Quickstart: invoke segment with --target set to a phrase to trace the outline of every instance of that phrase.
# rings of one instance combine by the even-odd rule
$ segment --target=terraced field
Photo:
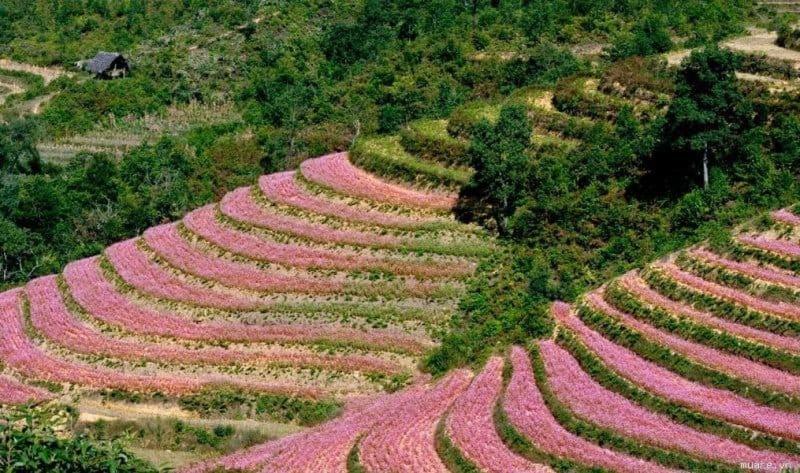
[[[800,467],[800,228],[800,216],[787,209],[772,213],[772,223],[746,226],[726,243],[697,246],[625,275],[584,296],[574,306],[556,302],[551,309],[558,326],[552,339],[535,341],[490,359],[478,374],[459,369],[432,383],[421,384],[347,411],[341,418],[319,427],[197,465],[186,471],[210,471],[218,467],[263,471],[495,471],[705,471],[780,470]]]
[[[114,244],[99,255],[69,264],[61,274],[39,278],[22,287],[0,294],[0,359],[4,371],[0,380],[0,399],[4,404],[56,400],[78,406],[83,423],[129,420],[131,408],[150,408],[148,419],[186,417],[185,400],[220,392],[280,401],[280,409],[321,410],[332,416],[342,407],[428,379],[417,370],[418,359],[436,343],[478,261],[496,249],[494,241],[479,228],[457,223],[450,214],[456,195],[442,187],[410,186],[379,177],[353,165],[345,152],[307,160],[298,170],[263,176],[256,184],[232,191],[218,203],[195,210],[180,221],[151,228],[140,237]],[[268,438],[298,430],[307,422],[262,411],[261,419],[284,427],[270,427]],[[218,422],[237,422],[238,417],[217,413]],[[188,416],[196,424],[206,417]],[[446,169],[430,161],[431,169]]]
[[[97,153],[106,153],[119,158],[128,151],[144,143],[152,142],[164,135],[172,135],[182,133],[193,127],[213,125],[223,123],[234,123],[242,120],[229,102],[212,106],[192,102],[184,105],[171,107],[159,114],[148,115],[139,118],[125,117],[112,118],[106,123],[99,124],[92,130],[85,133],[37,143],[37,149],[44,160],[55,163],[66,163],[80,152]]]

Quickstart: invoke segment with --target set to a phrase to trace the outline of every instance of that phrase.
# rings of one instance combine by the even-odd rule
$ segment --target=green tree
[[[499,233],[506,234],[508,219],[514,212],[524,195],[530,168],[529,159],[525,151],[529,143],[532,126],[523,106],[515,105],[502,107],[497,123],[493,126],[486,120],[481,121],[475,128],[468,153],[469,161],[475,172],[471,180],[462,191],[465,196],[479,196],[486,215],[491,219]]]
[[[733,53],[713,46],[693,53],[682,65],[677,77],[675,97],[671,103],[665,121],[664,142],[669,148],[660,154],[657,172],[662,173],[661,178],[669,180],[679,178],[692,180],[702,175],[704,187],[708,187],[708,166],[730,167],[740,155],[741,137],[755,126],[755,116],[753,104],[740,90],[735,74],[740,59]]]

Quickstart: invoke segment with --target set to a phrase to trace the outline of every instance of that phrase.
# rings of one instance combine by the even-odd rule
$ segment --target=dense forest
[[[786,48],[798,47],[791,16],[775,16],[747,0],[498,0],[286,1],[11,0],[0,2],[0,58],[73,71],[75,63],[102,51],[120,51],[130,58],[133,70],[125,79],[101,81],[76,72],[45,83],[30,74],[19,74],[29,85],[28,96],[12,98],[3,109],[0,135],[0,288],[12,288],[38,276],[59,272],[69,261],[100,253],[105,246],[181,216],[266,173],[295,168],[305,158],[345,149],[369,163],[368,139],[380,134],[403,142],[421,120],[448,119],[447,137],[426,151],[473,170],[462,186],[456,211],[461,221],[480,224],[502,240],[502,249],[481,265],[440,345],[425,359],[425,368],[436,375],[456,366],[479,364],[498,347],[552,333],[548,305],[555,300],[569,300],[619,274],[700,240],[725,241],[731,228],[767,210],[799,201],[800,122],[796,89],[773,94],[765,86],[737,80],[737,71],[761,73],[783,80],[797,78],[797,70],[775,61],[718,47],[753,23],[776,31]],[[236,110],[218,123],[193,125],[156,136],[118,155],[83,151],[64,164],[43,159],[36,145],[158,115],[191,104]],[[48,431],[37,434],[58,449],[98,462],[121,455],[116,445],[91,446],[63,441]],[[51,97],[39,114],[16,113],[13,106],[43,93]],[[31,430],[12,434],[0,431],[1,447],[31,443]],[[553,110],[542,111],[525,100],[551,93]],[[677,66],[669,66],[661,54],[692,48]],[[31,469],[47,464],[30,457]]]

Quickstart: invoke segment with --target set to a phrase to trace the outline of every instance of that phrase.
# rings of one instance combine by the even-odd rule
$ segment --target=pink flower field
[[[449,210],[456,203],[456,196],[449,194],[424,192],[380,180],[366,172],[352,165],[346,153],[335,153],[302,162],[300,169],[305,178],[341,193],[371,200],[402,206],[407,206],[441,210]]]
[[[524,435],[533,441],[537,447],[550,454],[574,460],[582,464],[611,469],[615,471],[630,472],[649,471],[653,472],[669,470],[647,462],[602,448],[565,430],[552,415],[536,385],[529,356],[520,346],[512,347],[511,359],[513,366],[513,373],[504,398],[503,407],[507,414],[510,422]]]
[[[649,267],[685,291],[636,269],[577,298],[576,306],[556,301],[548,313],[521,306],[519,324],[492,324],[494,314],[476,312],[463,302],[479,284],[496,284],[494,277],[470,279],[490,247],[504,253],[510,247],[458,222],[450,213],[458,199],[453,192],[388,179],[356,167],[343,152],[303,161],[299,168],[266,176],[172,222],[163,222],[92,256],[66,264],[60,274],[44,275],[0,294],[0,405],[74,406],[80,428],[144,425],[160,435],[174,431],[176,444],[197,440],[180,471],[194,473],[224,471],[291,473],[394,473],[608,471],[629,473],[679,471],[737,471],[753,465],[768,472],[800,465],[800,329],[800,305],[790,297],[800,286],[800,247],[785,224],[800,226],[800,217],[787,210],[774,211],[772,227],[760,233],[734,234],[731,245],[701,243],[683,253],[690,260],[719,269],[712,275],[669,254]],[[757,280],[758,285],[719,276],[723,270]],[[474,299],[492,312],[495,301]],[[612,297],[612,290],[624,291],[626,299]],[[730,311],[730,302],[749,310]],[[446,350],[432,351],[446,339]]]
[[[800,415],[761,405],[725,390],[707,387],[685,379],[670,371],[640,357],[629,350],[611,342],[586,326],[573,314],[568,304],[558,302],[553,305],[553,314],[558,322],[566,328],[575,333],[581,342],[598,356],[609,368],[635,384],[655,394],[710,416],[787,438],[800,439]]]
[[[743,291],[706,280],[680,269],[673,263],[664,263],[653,266],[662,271],[676,281],[702,292],[731,301],[758,311],[762,311],[800,321],[800,306],[788,303],[768,301],[748,294]]]
[[[407,228],[413,228],[448,221],[442,218],[430,217],[424,217],[420,215],[406,215],[365,209],[325,199],[309,192],[297,183],[295,170],[263,176],[259,180],[259,186],[261,191],[267,198],[276,203],[295,207],[310,212],[340,218],[344,220],[388,227]]]
[[[496,357],[489,360],[482,373],[475,377],[467,391],[457,399],[446,419],[445,433],[449,436],[452,442],[466,458],[482,470],[493,473],[514,472],[540,472],[551,471],[547,466],[533,463],[513,453],[502,441],[494,427],[493,414],[502,390],[502,376],[503,362],[502,358]]]
[[[733,334],[777,348],[800,353],[800,339],[793,337],[781,335],[732,322],[718,317],[707,312],[700,311],[686,304],[674,301],[662,295],[648,286],[637,273],[629,273],[617,280],[625,289],[642,301],[655,307],[661,308],[671,313],[689,318],[703,325]]]
[[[540,343],[540,349],[547,375],[549,385],[558,398],[580,417],[640,441],[666,448],[685,451],[697,456],[735,465],[745,462],[770,463],[775,464],[800,463],[800,457],[768,451],[759,451],[724,438],[698,431],[672,421],[667,417],[655,414],[637,405],[623,397],[602,387],[583,371],[577,361],[566,351],[550,340]]]
[[[603,299],[602,291],[595,291],[587,295],[585,299],[587,304],[596,310],[612,317],[646,338],[659,344],[684,355],[691,360],[756,384],[766,386],[776,391],[783,392],[793,395],[800,393],[800,378],[789,373],[740,357],[723,352],[676,336],[647,324],[611,306]]]

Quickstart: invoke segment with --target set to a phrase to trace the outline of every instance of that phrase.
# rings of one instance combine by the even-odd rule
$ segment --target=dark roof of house
[[[113,62],[118,58],[122,57],[122,55],[118,53],[108,52],[99,52],[95,57],[88,62],[88,67],[91,72],[95,74],[99,74],[109,69]]]

